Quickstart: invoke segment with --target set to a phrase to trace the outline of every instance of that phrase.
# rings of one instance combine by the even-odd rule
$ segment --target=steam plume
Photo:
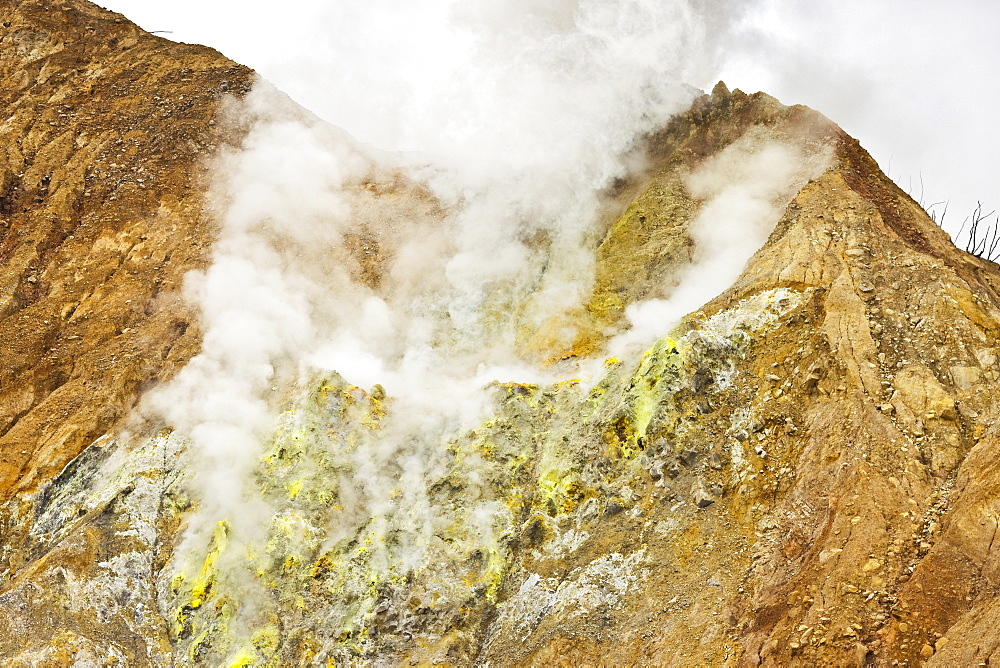
[[[690,265],[684,268],[678,285],[667,299],[654,299],[630,305],[626,313],[632,329],[616,337],[611,346],[616,353],[623,354],[632,344],[647,344],[651,338],[665,334],[685,315],[701,306],[723,291],[739,277],[749,259],[765,242],[788,202],[807,181],[820,175],[833,157],[828,146],[810,153],[803,148],[774,141],[767,141],[762,132],[751,131],[725,149],[707,160],[687,178],[689,193],[703,203],[689,230],[694,242],[694,256]]]
[[[577,305],[589,288],[601,189],[626,171],[636,140],[688,105],[696,91],[683,82],[704,79],[717,66],[720,47],[743,9],[740,3],[721,14],[702,3],[637,0],[555,2],[538,11],[514,1],[375,3],[329,7],[289,69],[289,80],[309,81],[308,104],[369,145],[358,144],[262,84],[233,113],[234,121],[252,126],[241,151],[219,158],[216,191],[224,214],[211,268],[189,277],[185,295],[200,307],[205,349],[153,402],[167,421],[189,436],[203,464],[200,484],[206,516],[226,514],[244,502],[244,485],[274,411],[267,399],[277,372],[303,364],[335,368],[355,383],[382,382],[390,393],[419,408],[421,422],[454,427],[474,421],[484,407],[473,388],[502,375],[537,376],[513,355],[513,306],[531,292],[543,315]],[[377,289],[359,282],[345,248],[345,236],[363,230],[392,247]],[[441,208],[436,214],[418,203],[390,212],[363,189],[365,181],[425,183]],[[532,245],[540,232],[548,242]]]

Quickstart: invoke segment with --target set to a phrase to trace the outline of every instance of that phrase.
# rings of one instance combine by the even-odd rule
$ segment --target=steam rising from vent
[[[247,480],[255,465],[259,439],[272,427],[274,415],[267,399],[279,365],[299,358],[314,345],[316,333],[315,308],[318,293],[352,290],[350,277],[324,251],[339,244],[342,231],[349,223],[349,209],[342,191],[345,181],[358,173],[365,164],[340,133],[295,108],[290,102],[265,86],[248,98],[242,111],[253,124],[240,153],[220,155],[217,161],[219,205],[224,208],[210,268],[186,276],[185,297],[199,306],[204,337],[202,350],[167,387],[149,397],[154,409],[190,439],[199,459],[197,487],[202,490],[205,515],[216,519],[241,506]]]
[[[810,179],[818,177],[830,163],[832,151],[827,145],[810,151],[803,147],[767,140],[762,132],[750,131],[725,149],[707,160],[689,175],[686,185],[690,193],[703,203],[689,230],[694,242],[693,262],[683,270],[678,286],[667,299],[656,299],[629,305],[626,314],[632,328],[612,341],[611,348],[620,355],[633,344],[648,344],[649,340],[670,330],[685,315],[695,310],[725,290],[740,276],[748,260],[766,241],[789,201]]]
[[[298,378],[306,388],[321,373],[334,371],[375,403],[386,392],[388,417],[361,445],[329,439],[344,511],[325,544],[366,531],[374,550],[385,550],[380,563],[416,567],[440,523],[425,489],[442,474],[449,441],[482,421],[491,408],[486,386],[493,381],[546,382],[556,377],[524,361],[515,344],[520,333],[577,308],[589,297],[606,191],[616,178],[641,171],[642,140],[688,106],[697,92],[682,82],[713,71],[718,51],[739,13],[716,14],[700,3],[641,0],[557,2],[534,14],[512,0],[485,3],[412,3],[401,7],[384,2],[330,8],[328,17],[339,39],[313,51],[325,60],[296,65],[317,91],[310,103],[343,131],[297,106],[265,82],[229,110],[229,123],[247,131],[241,148],[216,157],[214,190],[221,226],[209,268],[188,277],[184,295],[200,308],[204,349],[172,382],[148,397],[147,407],[189,440],[200,512],[189,518],[188,545],[201,550],[219,519],[229,521],[238,544],[259,544],[278,510],[255,497],[254,475],[278,411]],[[750,137],[739,142],[692,174],[687,187],[706,204],[692,229],[697,249],[696,261],[670,300],[637,305],[629,314],[633,328],[614,345],[650,344],[678,318],[727,286],[773,225],[784,202],[826,159]],[[482,542],[491,541],[491,499],[470,508]],[[389,529],[407,534],[393,553],[379,542]]]
[[[497,281],[512,281],[535,292],[534,302],[546,302],[534,325],[551,311],[578,305],[590,287],[594,218],[600,204],[598,193],[629,168],[636,137],[659,128],[671,115],[687,107],[696,92],[685,82],[708,81],[719,65],[721,50],[746,3],[732,3],[726,11],[710,10],[701,2],[660,2],[653,0],[559,0],[541,5],[512,0],[394,3],[381,0],[359,9],[346,3],[328,7],[308,46],[280,72],[310,108],[359,139],[389,151],[407,151],[411,173],[426,181],[445,206],[461,205],[450,221],[449,238],[455,247],[448,260],[445,276],[457,293],[449,312],[467,327],[478,326],[469,316]],[[530,242],[541,232],[551,245],[542,278],[525,269],[534,260]],[[349,30],[326,31],[329,26],[351,26]]]

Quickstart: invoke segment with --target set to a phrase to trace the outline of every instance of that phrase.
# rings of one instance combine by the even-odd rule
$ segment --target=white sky
[[[718,78],[749,93],[762,89],[787,104],[804,103],[824,113],[861,141],[888,174],[919,199],[922,179],[924,204],[950,199],[946,228],[953,233],[979,200],[989,209],[1000,206],[1000,195],[994,191],[1000,178],[1000,135],[998,131],[1000,43],[1000,2],[986,0],[752,0],[740,34],[728,46],[724,62],[695,86],[708,89]],[[424,24],[426,17],[406,13],[410,4],[402,0],[368,0],[355,11],[343,0],[337,2],[340,19],[357,15],[358,26],[348,21],[333,26],[329,20],[331,4],[315,0],[285,0],[281,3],[225,0],[99,0],[99,4],[122,13],[149,31],[173,31],[162,36],[179,41],[207,44],[254,68],[305,105],[322,114],[311,76],[290,66],[292,60],[324,58],[323,41],[360,44],[380,30],[405,45],[411,25]],[[357,58],[383,60],[378,41]],[[385,59],[386,68],[403,69],[385,76],[407,77],[399,59]],[[372,22],[372,4],[383,7],[378,24]],[[412,71],[431,69],[432,63],[411,62]],[[444,62],[450,55],[445,44],[438,56]],[[530,0],[521,0],[521,7],[534,8]]]
[[[925,205],[950,199],[945,228],[954,233],[980,199],[988,210],[1000,206],[1000,162],[996,159],[1000,151],[998,68],[1000,64],[1000,2],[989,0],[954,0],[947,2],[920,0],[846,0],[811,2],[772,0],[763,4],[751,21],[760,32],[757,38],[750,37],[725,68],[724,78],[745,90],[765,90],[787,104],[800,103],[816,108],[860,140],[887,173],[919,201],[922,175]]]

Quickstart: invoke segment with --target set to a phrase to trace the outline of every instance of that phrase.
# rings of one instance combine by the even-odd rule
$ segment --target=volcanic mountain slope
[[[606,376],[588,390],[571,381],[549,385],[496,384],[494,417],[432,451],[442,467],[418,494],[427,507],[428,532],[415,532],[407,489],[393,489],[375,517],[355,484],[363,452],[375,451],[395,404],[377,387],[367,392],[335,374],[319,375],[290,390],[252,485],[273,511],[265,541],[237,543],[231,518],[218,516],[210,543],[178,549],[183,526],[199,509],[186,490],[186,438],[161,424],[147,433],[119,436],[116,429],[145,390],[168,379],[199,350],[197,318],[177,295],[184,272],[207,264],[215,225],[207,194],[206,154],[241,141],[243,129],[221,122],[224,101],[248,92],[253,74],[208,49],[172,44],[86,2],[70,0],[56,8],[33,2],[2,2],[0,241],[0,653],[10,665],[154,665],[450,662],[455,664],[870,665],[988,665],[999,643],[996,602],[1000,482],[997,466],[1000,302],[997,266],[960,251],[846,134],[814,112],[719,86],[649,141],[650,171],[619,183],[620,212],[596,251],[595,292],[576,314],[578,339],[565,351],[538,332],[523,335],[532,357],[596,354],[631,302],[668,294],[672,277],[692,256],[689,224],[705,203],[689,193],[687,174],[749,136],[832,156],[828,167],[792,195],[773,232],[736,282],[637,359],[608,360]],[[358,278],[377,287],[379,265],[364,266]]]
[[[149,35],[125,19],[85,2],[52,3],[5,0],[0,6],[3,19],[0,46],[0,104],[4,110],[0,130],[0,347],[0,499],[42,485],[96,438],[114,428],[143,388],[169,376],[197,350],[198,336],[187,307],[173,299],[184,273],[203,262],[211,239],[204,168],[199,158],[226,141],[213,121],[226,91],[248,91],[253,73],[207,48],[180,45]]]

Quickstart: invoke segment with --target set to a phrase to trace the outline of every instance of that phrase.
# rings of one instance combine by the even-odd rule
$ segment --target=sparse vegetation
[[[970,225],[965,250],[978,257],[991,261],[996,261],[1000,254],[998,247],[1000,243],[1000,216],[995,216],[995,210],[984,215],[981,202],[977,202],[977,205],[971,216],[964,221],[957,235],[960,239],[966,224]],[[993,216],[992,221],[989,216]]]
[[[978,202],[971,215],[964,219],[957,233],[951,235],[957,247],[964,238],[964,250],[971,254],[983,259],[993,262],[1000,260],[1000,216],[993,210],[984,214],[982,202]],[[944,224],[948,209],[949,201],[940,201],[925,206],[923,196],[923,181],[920,177],[921,194],[918,202],[936,224],[944,229]]]
[[[994,209],[984,214],[982,202],[978,202],[971,215],[966,217],[956,233],[952,236],[958,246],[964,239],[964,250],[971,254],[983,259],[993,262],[1000,260],[1000,217]],[[923,207],[933,221],[943,228],[948,208],[948,202],[938,202]],[[939,211],[935,208],[943,204],[943,208]]]

